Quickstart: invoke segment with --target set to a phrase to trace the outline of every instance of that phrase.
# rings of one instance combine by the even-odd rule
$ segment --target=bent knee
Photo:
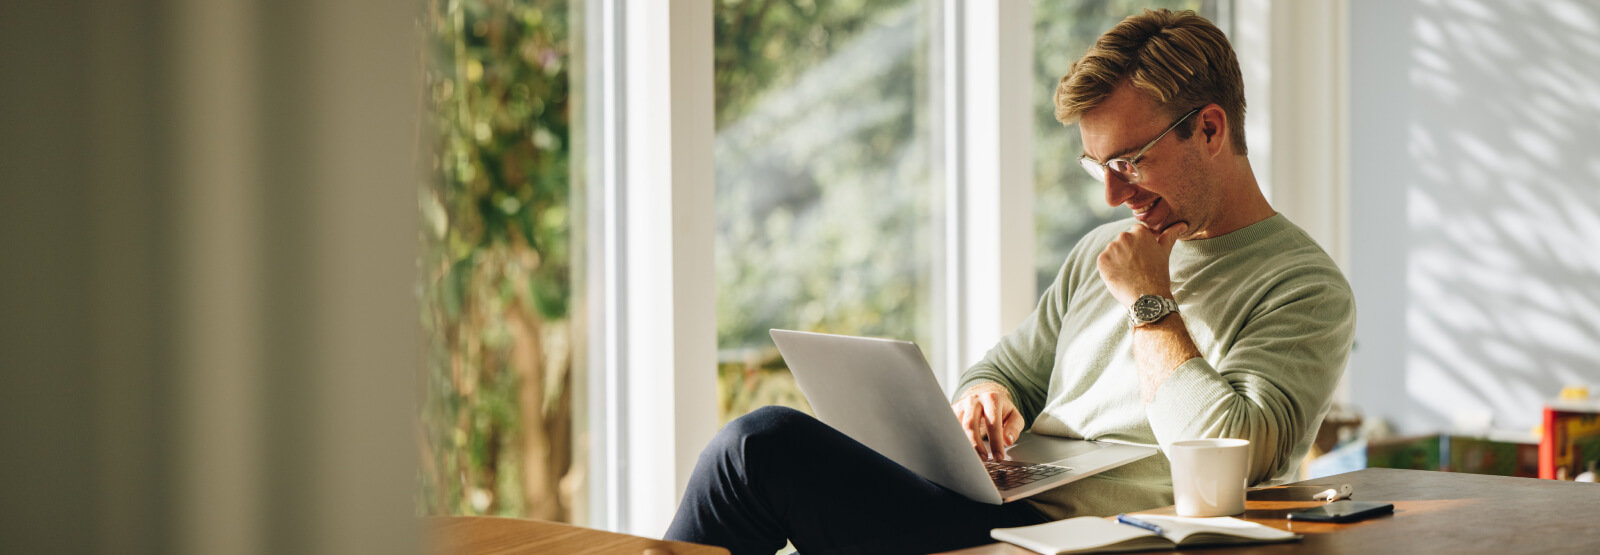
[[[772,405],[768,405],[755,410],[730,422],[719,432],[719,436],[732,436],[733,438],[744,439],[776,434],[786,434],[788,430],[803,428],[817,421],[812,417],[792,408]]]
[[[728,422],[716,436],[706,450],[721,453],[742,453],[754,445],[788,445],[796,443],[812,429],[822,424],[814,418],[793,408],[768,405]],[[767,441],[779,437],[783,441]]]

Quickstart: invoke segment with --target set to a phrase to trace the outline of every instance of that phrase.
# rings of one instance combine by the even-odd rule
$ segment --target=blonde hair
[[[1101,36],[1082,58],[1074,63],[1067,74],[1060,79],[1054,98],[1056,119],[1064,124],[1071,124],[1103,102],[1124,79],[1157,102],[1172,117],[1215,102],[1226,114],[1235,151],[1241,155],[1247,153],[1244,132],[1245,102],[1241,72],[1229,40],[1215,25],[1192,11],[1147,10],[1141,14],[1130,16]],[[1188,138],[1193,132],[1195,117],[1175,131],[1183,138]]]

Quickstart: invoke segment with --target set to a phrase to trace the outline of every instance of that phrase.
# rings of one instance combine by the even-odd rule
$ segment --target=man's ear
[[[1204,141],[1204,147],[1208,155],[1215,156],[1222,151],[1224,142],[1229,137],[1227,116],[1225,111],[1218,104],[1210,104],[1203,108],[1198,115],[1197,132]]]

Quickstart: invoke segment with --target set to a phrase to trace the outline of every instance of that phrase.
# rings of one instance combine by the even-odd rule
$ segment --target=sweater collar
[[[1179,241],[1176,250],[1180,249],[1194,255],[1203,256],[1213,256],[1228,253],[1243,248],[1263,239],[1290,228],[1292,224],[1280,213],[1275,213],[1273,216],[1221,236],[1202,240]]]

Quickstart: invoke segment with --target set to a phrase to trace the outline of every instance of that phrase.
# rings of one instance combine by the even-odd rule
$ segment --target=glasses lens
[[[1123,159],[1117,159],[1109,162],[1108,167],[1118,178],[1130,184],[1137,183],[1140,177],[1136,167],[1131,161]]]
[[[1103,182],[1105,178],[1105,172],[1103,167],[1096,162],[1090,159],[1081,157],[1079,160],[1083,168],[1098,182]]]

